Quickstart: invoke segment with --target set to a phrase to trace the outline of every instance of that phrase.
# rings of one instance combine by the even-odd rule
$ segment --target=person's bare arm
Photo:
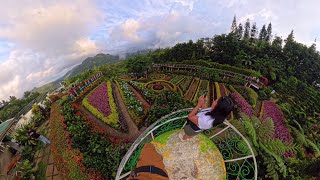
[[[212,103],[211,108],[214,109],[217,104],[219,99],[217,99]]]
[[[188,119],[197,125],[198,125],[198,116],[196,114],[200,108],[204,106],[205,104],[205,98],[202,96],[200,96],[198,100],[198,104],[197,105],[188,115]]]

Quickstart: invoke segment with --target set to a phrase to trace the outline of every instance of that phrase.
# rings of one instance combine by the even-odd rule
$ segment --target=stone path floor
[[[35,158],[34,158],[37,165],[41,162],[45,164],[46,166],[46,172],[45,177],[46,175],[46,180],[59,180],[61,179],[59,175],[59,173],[56,167],[54,162],[52,152],[51,154],[51,149],[50,145],[48,145],[46,146],[37,152],[36,151]],[[42,125],[39,129],[39,130],[37,131],[42,132],[45,137],[49,137],[49,125],[48,121]]]

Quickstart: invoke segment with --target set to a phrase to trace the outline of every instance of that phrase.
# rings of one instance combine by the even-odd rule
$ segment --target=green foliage
[[[263,150],[269,155],[273,157],[276,161],[276,165],[277,165],[276,168],[280,173],[282,173],[282,176],[285,177],[287,176],[287,169],[282,158],[271,150],[270,150],[261,143],[259,143],[260,146],[262,150]],[[274,167],[276,166],[269,165],[268,160],[266,161],[264,161],[264,163],[267,167],[267,169],[268,175],[272,177],[276,174],[274,170],[275,169]],[[273,168],[269,169],[268,166]]]
[[[320,151],[316,144],[310,140],[306,138],[306,137],[303,132],[301,132],[294,127],[290,126],[293,131],[293,133],[295,137],[295,141],[304,146],[307,147],[311,148],[314,152],[315,153],[315,157],[320,157]]]
[[[142,55],[139,55],[132,57],[127,60],[126,68],[127,68],[129,72],[133,73],[137,76],[135,77],[141,77],[143,76],[143,72],[147,71],[149,67],[151,64],[151,59],[147,56]]]
[[[46,180],[46,173],[47,165],[41,161],[42,162],[39,162],[37,170],[35,173],[35,179],[38,180]]]
[[[256,129],[255,131],[254,127],[250,121],[245,121],[247,120],[243,121],[243,123],[248,135],[249,135],[252,141],[254,146],[257,147],[259,147],[259,145],[257,141]]]
[[[163,116],[177,110],[187,108],[193,107],[193,104],[183,99],[178,93],[166,91],[158,96],[156,98],[151,110],[149,110],[147,116],[148,116],[147,121],[146,123],[149,125],[151,124]]]
[[[17,171],[21,172],[20,178],[21,177],[23,179],[30,180],[33,175],[33,170],[32,172],[33,164],[28,160],[24,160],[19,164],[17,166]]]
[[[86,122],[86,120],[81,116],[75,116],[75,111],[70,102],[66,102],[62,109],[64,115],[65,123],[67,124],[67,128],[71,135],[72,146],[75,148],[80,150],[83,154],[84,158],[83,162],[86,167],[92,170],[100,172],[106,177],[109,179],[114,179],[116,174],[115,173],[119,165],[121,158],[124,154],[130,145],[131,144],[126,144],[118,143],[117,145],[113,145],[109,140],[109,138],[99,133],[92,132],[92,126]],[[75,173],[70,176],[77,176],[77,173]]]
[[[253,145],[256,149],[258,153],[263,159],[263,165],[266,167],[267,175],[273,179],[280,179],[287,176],[287,168],[282,157],[285,152],[291,151],[295,151],[296,147],[292,144],[284,144],[281,140],[277,140],[273,139],[274,129],[274,125],[272,120],[268,119],[261,121],[255,117],[250,118],[244,115],[242,115],[243,124],[245,129],[245,131]]]
[[[0,123],[15,116],[15,115],[27,105],[38,97],[40,94],[36,92],[35,92],[33,93],[32,93],[28,96],[21,99],[18,99],[13,96],[8,100],[10,101],[3,100],[0,103],[2,106],[0,109]]]

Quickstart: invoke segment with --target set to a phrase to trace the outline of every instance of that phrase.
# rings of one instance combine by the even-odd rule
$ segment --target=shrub
[[[264,120],[267,118],[271,118],[273,120],[275,127],[275,135],[274,137],[283,141],[288,143],[292,142],[292,138],[286,126],[282,112],[277,106],[277,105],[270,101],[264,101],[263,104],[263,113],[261,119]]]
[[[240,94],[236,93],[232,93],[231,96],[236,106],[238,106],[240,111],[241,112],[250,117],[253,115],[253,110],[252,108]]]

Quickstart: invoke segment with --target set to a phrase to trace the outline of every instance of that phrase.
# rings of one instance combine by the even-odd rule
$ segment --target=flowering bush
[[[109,96],[107,87],[105,83],[103,83],[93,91],[93,93],[88,96],[88,100],[90,104],[91,105],[96,108],[99,112],[105,115],[106,117],[110,115],[111,111],[110,109],[108,96],[108,94]]]
[[[70,102],[66,102],[63,106],[62,110],[64,117],[64,121],[67,131],[71,134],[68,136],[66,136],[71,138],[72,149],[71,150],[80,152],[84,156],[74,156],[70,155],[68,159],[72,158],[73,162],[83,162],[85,170],[89,173],[90,179],[99,178],[101,173],[105,179],[114,179],[115,175],[121,159],[124,155],[128,148],[129,148],[130,144],[125,144],[121,142],[112,143],[109,138],[105,136],[105,135],[95,131],[93,126],[83,117],[81,112],[78,117],[75,115],[77,112],[73,105],[70,104]],[[73,170],[73,176],[80,176],[81,174]],[[89,179],[87,178],[73,177],[70,179]],[[64,157],[61,159],[67,158],[62,155]],[[65,141],[63,145],[66,145]]]
[[[239,106],[240,110],[240,112],[241,112],[248,116],[248,117],[252,117],[253,115],[253,110],[252,108],[240,94],[236,93],[232,93],[231,96],[232,97],[235,104],[235,105]]]
[[[139,116],[141,116],[143,115],[144,109],[142,103],[136,99],[134,94],[125,81],[116,81],[116,85],[117,85],[121,95],[124,100],[126,104],[128,109],[132,111]]]
[[[86,97],[84,98],[83,103],[84,107],[87,109],[94,115],[105,122],[106,123],[115,128],[119,128],[119,113],[118,115],[116,104],[114,103],[114,99],[112,93],[112,89],[110,80],[105,83],[102,84],[93,91]]]
[[[135,81],[129,81],[129,83],[143,95],[150,104],[154,98],[155,94],[152,90],[150,90],[147,88],[141,83],[139,83]]]
[[[278,108],[276,104],[270,101],[263,101],[263,113],[261,119],[264,120],[269,117],[273,120],[275,127],[275,131],[274,138],[282,140],[282,142],[292,143],[292,137],[288,131],[288,130],[285,123],[284,117],[282,111]]]
[[[49,121],[50,125],[50,130],[51,150],[55,164],[60,173],[61,179],[89,179],[86,173],[85,174],[85,169],[83,163],[83,157],[82,153],[76,150],[72,149],[71,144],[71,140],[70,135],[68,131],[66,131],[67,126],[64,122],[64,118],[61,114],[60,107],[57,103],[53,103],[51,110],[51,116]]]
[[[241,96],[245,98],[250,105],[254,108],[256,107],[256,105],[258,98],[258,94],[252,89],[247,87],[241,86],[236,86],[237,91],[241,94]]]

